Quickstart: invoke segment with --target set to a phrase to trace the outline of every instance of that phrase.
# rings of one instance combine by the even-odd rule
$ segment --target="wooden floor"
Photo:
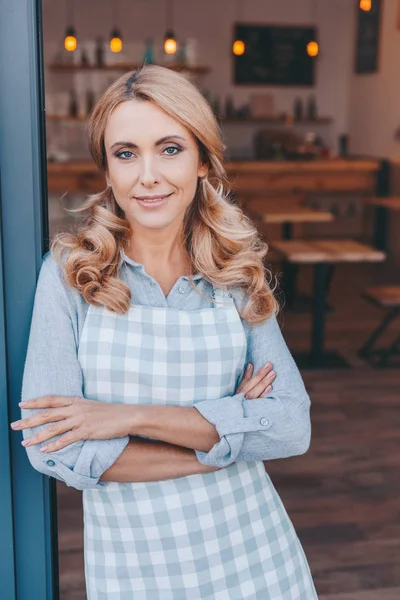
[[[328,314],[327,345],[343,354],[354,368],[338,371],[302,371],[312,402],[312,443],[309,452],[301,457],[269,462],[268,470],[296,527],[308,558],[320,600],[400,600],[400,369],[375,370],[356,357],[356,350],[381,317],[380,311],[364,302],[359,295],[364,286],[400,282],[394,279],[397,270],[389,265],[353,266],[340,266],[335,273],[330,298],[334,310]],[[79,492],[59,484],[59,532],[61,600],[84,600],[81,499]],[[282,312],[284,334],[291,349],[307,349],[309,336],[310,320],[308,313]],[[305,267],[300,274],[300,285],[306,291],[310,285],[311,268]]]

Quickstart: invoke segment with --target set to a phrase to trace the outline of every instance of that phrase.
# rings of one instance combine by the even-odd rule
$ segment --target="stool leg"
[[[396,318],[400,311],[400,308],[395,307],[386,314],[381,322],[375,330],[374,330],[358,352],[359,356],[365,358],[369,359],[373,352],[372,348],[392,321],[392,320]]]
[[[325,306],[326,286],[328,265],[324,263],[316,263],[314,269],[314,283],[313,306],[312,334],[311,341],[310,366],[317,366],[322,362],[324,349]]]
[[[399,354],[400,344],[400,336],[395,339],[395,340],[387,349],[382,351],[382,353],[380,357],[379,365],[377,366],[381,366],[383,367],[387,366],[389,360],[391,356]]]

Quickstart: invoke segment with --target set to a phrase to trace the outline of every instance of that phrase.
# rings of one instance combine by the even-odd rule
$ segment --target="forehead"
[[[150,101],[130,100],[120,104],[112,111],[107,124],[105,132],[105,142],[107,146],[111,145],[117,141],[123,140],[138,143],[142,140],[145,141],[154,141],[166,135],[180,135],[189,140],[192,136],[190,132],[176,120]]]

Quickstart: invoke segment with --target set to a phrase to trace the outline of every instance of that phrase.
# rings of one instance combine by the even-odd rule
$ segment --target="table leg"
[[[332,265],[325,263],[315,263],[314,269],[313,308],[312,317],[311,350],[306,353],[294,353],[295,360],[299,368],[340,368],[349,367],[348,363],[339,355],[335,352],[331,351],[325,351],[324,345],[325,339],[325,314],[326,306],[325,301],[327,289],[327,283],[330,271]]]
[[[324,263],[316,263],[314,271],[313,310],[311,343],[310,362],[310,366],[317,366],[322,359],[323,356],[324,346],[325,311],[324,313],[325,303],[325,299],[326,285],[328,273],[328,264]]]
[[[374,227],[373,238],[373,243],[376,248],[383,251],[387,251],[387,242],[389,222],[389,212],[387,208],[382,206],[376,206],[375,209]]]
[[[284,222],[282,226],[282,239],[285,240],[289,240],[293,239],[293,224],[290,222]]]

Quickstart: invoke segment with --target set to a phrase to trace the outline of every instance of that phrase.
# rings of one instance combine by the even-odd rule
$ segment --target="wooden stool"
[[[400,335],[395,340],[389,347],[377,349],[376,344],[382,336],[392,321],[400,315],[400,286],[389,286],[385,287],[381,287],[372,287],[365,290],[362,296],[367,300],[382,309],[388,309],[383,319],[376,329],[371,334],[365,343],[358,351],[358,355],[366,360],[374,366],[379,367],[391,366],[388,361],[391,357],[400,355]],[[398,363],[392,366],[399,366]]]

